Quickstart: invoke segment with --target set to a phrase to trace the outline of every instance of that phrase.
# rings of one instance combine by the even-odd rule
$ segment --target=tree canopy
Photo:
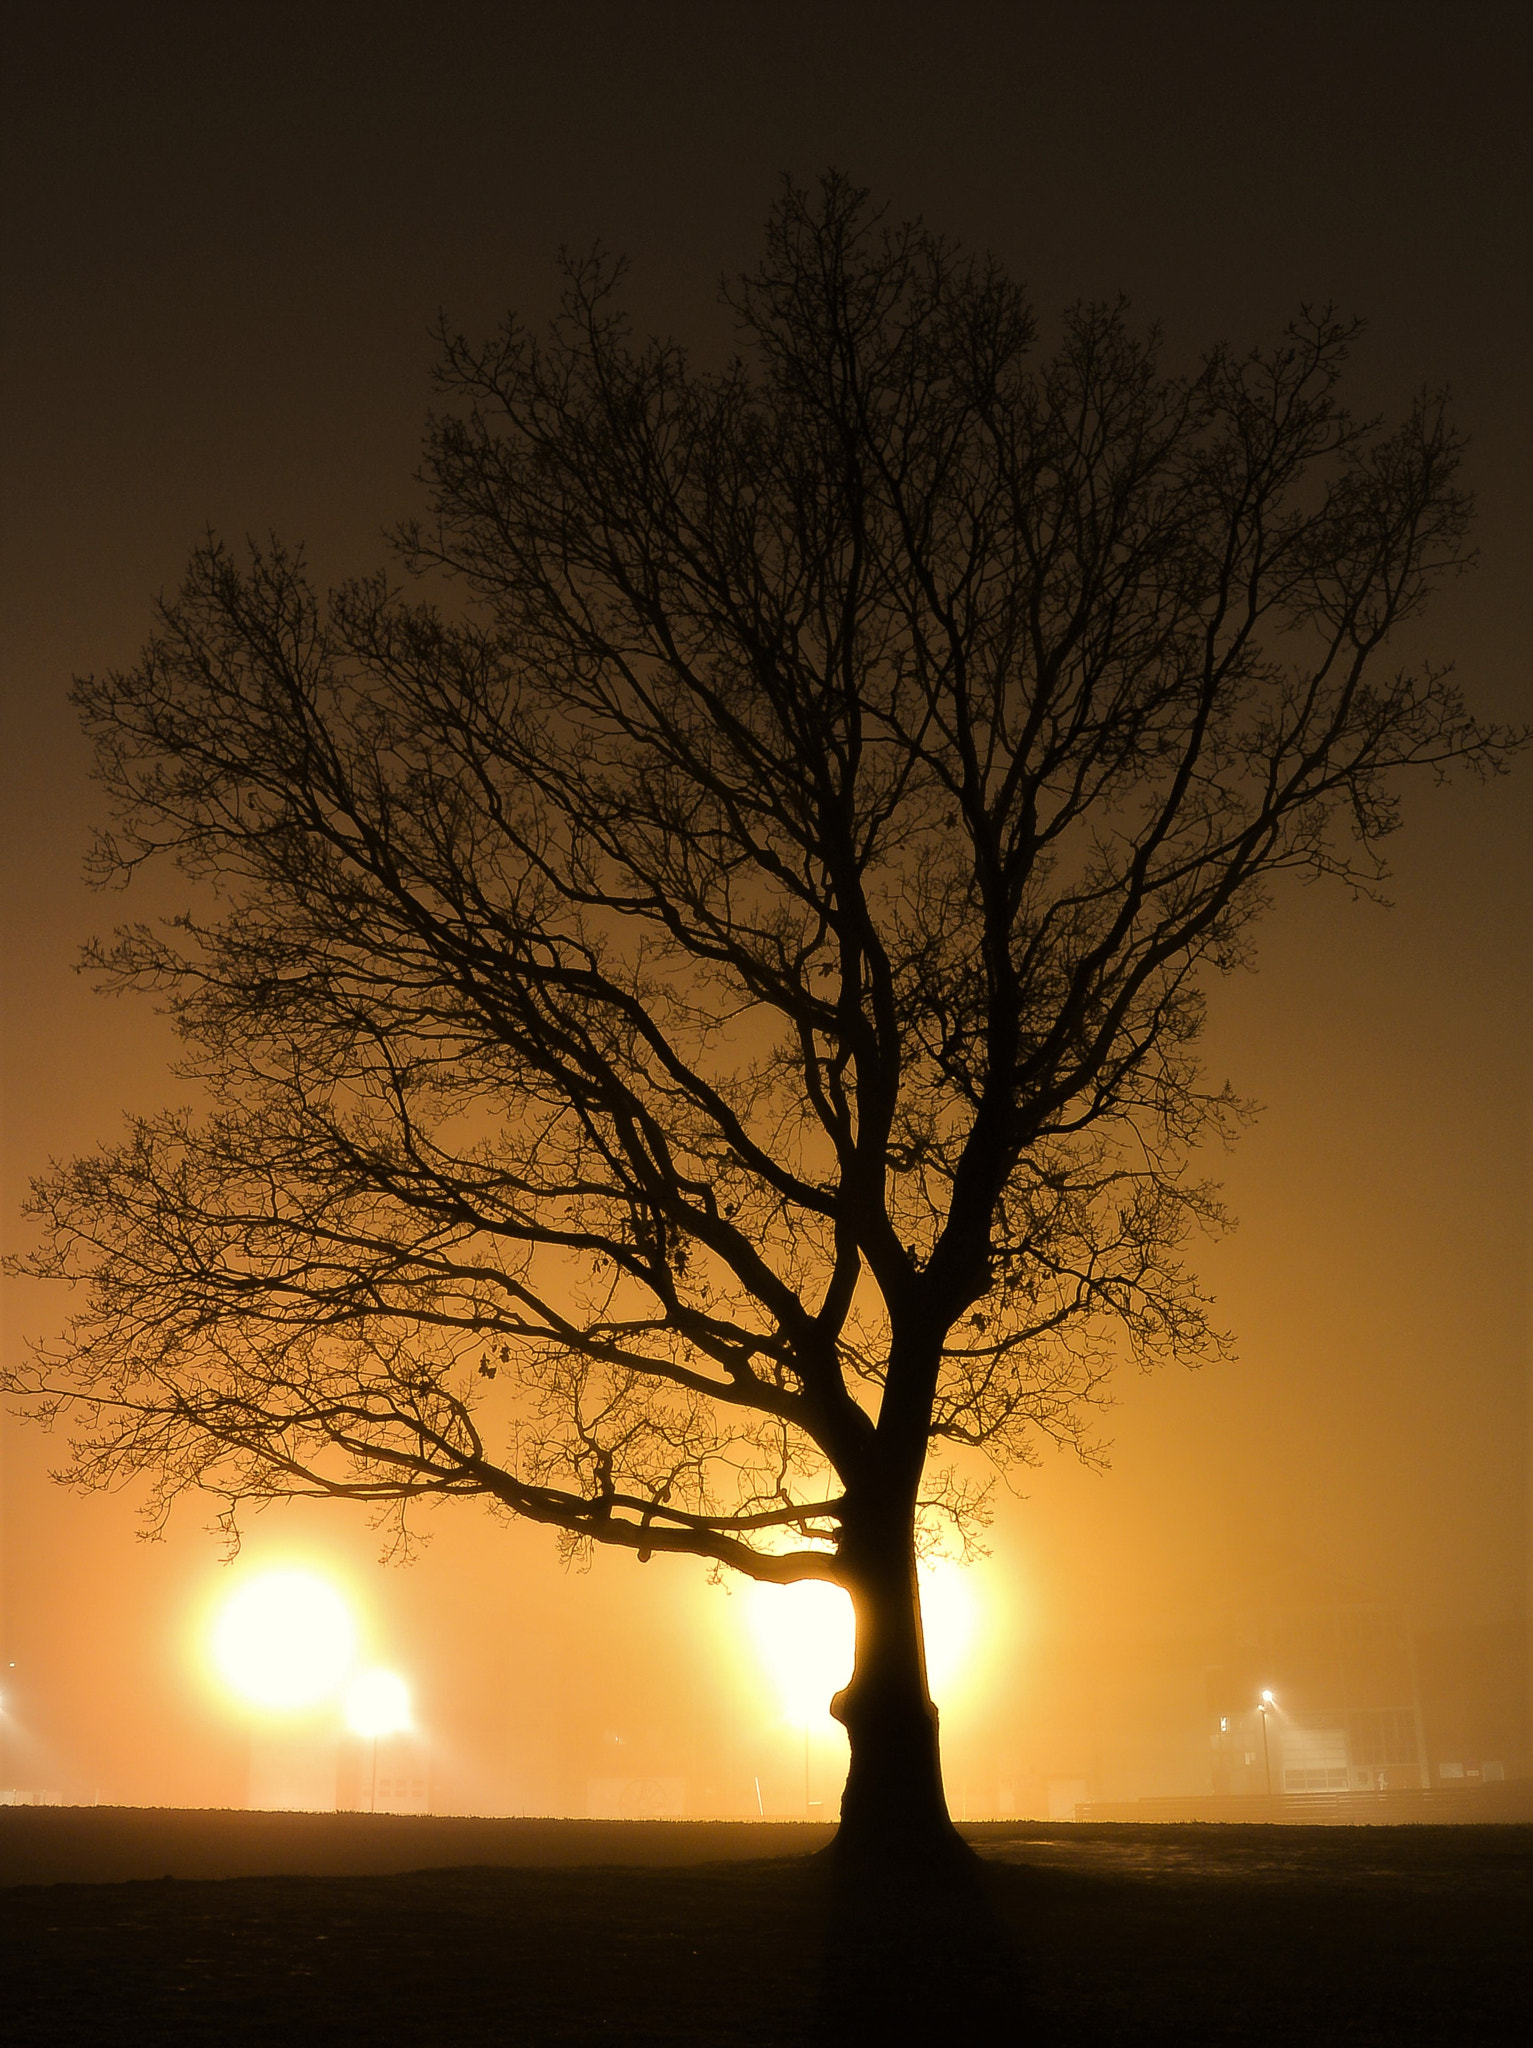
[[[1077,1444],[1115,1357],[1196,1359],[1219,1342],[1185,1256],[1188,1233],[1220,1212],[1190,1159],[1240,1108],[1199,1074],[1198,1043],[1210,981],[1249,961],[1252,927],[1282,874],[1375,886],[1405,770],[1495,769],[1516,736],[1473,719],[1444,667],[1390,665],[1390,639],[1467,560],[1459,438],[1430,394],[1393,426],[1352,416],[1338,388],[1356,325],[1306,311],[1273,346],[1169,370],[1123,304],[1076,306],[1048,346],[1010,276],[835,180],[782,195],[757,270],[728,289],[740,353],[717,369],[630,330],[615,262],[570,262],[559,319],[539,336],[514,319],[478,345],[447,330],[424,467],[431,512],[397,534],[397,568],[319,596],[295,550],[203,544],[136,667],[76,686],[115,819],[94,856],[103,883],[174,862],[186,877],[181,915],[125,927],[92,957],[105,984],[156,991],[180,1030],[198,1106],[134,1120],[124,1140],[40,1182],[41,1272],[83,1278],[87,1300],[62,1356],[40,1363],[33,1399],[85,1404],[75,1472],[89,1482],[147,1473],[161,1504],[192,1483],[239,1501],[314,1492],[377,1503],[479,1495],[583,1542],[696,1553],[759,1578],[833,1577],[859,1593],[859,1528],[907,1549],[922,1504],[969,1523],[979,1501],[963,1450],[1011,1466],[1041,1438]]]

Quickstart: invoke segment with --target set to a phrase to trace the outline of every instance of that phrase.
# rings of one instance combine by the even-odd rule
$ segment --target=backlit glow
[[[824,1581],[806,1581],[788,1586],[753,1584],[748,1595],[749,1620],[758,1655],[771,1677],[785,1719],[811,1727],[828,1720],[830,1699],[849,1679],[853,1666],[855,1638],[852,1604],[846,1592]],[[935,1697],[951,1694],[972,1649],[977,1617],[973,1592],[963,1567],[941,1560],[918,1567],[929,1683]]]
[[[395,1673],[380,1668],[361,1672],[348,1687],[345,1702],[346,1725],[357,1735],[374,1738],[404,1731],[412,1725],[409,1696],[404,1680]]]
[[[212,1659],[221,1677],[238,1695],[258,1706],[282,1710],[312,1705],[335,1691],[355,1658],[356,1632],[347,1604],[333,1585],[306,1570],[285,1568],[248,1579],[231,1594],[219,1612],[212,1635]]]
[[[977,1616],[972,1580],[966,1568],[946,1560],[938,1560],[918,1567],[929,1687],[939,1701],[957,1687],[973,1646]]]
[[[822,1581],[805,1581],[786,1586],[753,1583],[748,1594],[751,1629],[759,1654],[775,1686],[783,1714],[788,1720],[809,1725],[828,1719],[830,1698],[846,1683],[851,1673],[854,1653],[854,1621],[850,1598],[841,1588]]]

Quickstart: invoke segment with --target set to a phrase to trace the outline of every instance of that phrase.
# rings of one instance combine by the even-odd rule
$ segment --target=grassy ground
[[[1114,2043],[1463,2044],[1533,2040],[1528,1961],[1533,1902],[1533,1828],[1039,1827],[973,1829],[986,1861],[973,1887],[845,1887],[825,1865],[801,1856],[748,1857],[749,1831],[727,1838],[728,1861],[686,1862],[685,1845],[723,1847],[703,1830],[613,1836],[632,1853],[652,1838],[670,1845],[640,1861],[570,1865],[556,1828],[524,1839],[525,1862],[400,1873],[23,1884],[0,1891],[0,2033],[9,2044],[419,2044],[717,2044],[717,2048],[859,2040]]]

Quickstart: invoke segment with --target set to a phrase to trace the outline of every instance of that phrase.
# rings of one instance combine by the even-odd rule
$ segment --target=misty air
[[[13,30],[12,531],[5,616],[5,1324],[0,1376],[0,1866],[7,2040],[760,2043],[924,2040],[1490,2042],[1522,2037],[1533,1818],[1528,1487],[1528,27],[1513,8],[1027,5],[367,10],[209,15],[164,0],[130,15],[30,10]]]

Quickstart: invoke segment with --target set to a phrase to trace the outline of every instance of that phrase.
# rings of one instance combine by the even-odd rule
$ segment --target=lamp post
[[[1267,1795],[1270,1799],[1272,1793],[1272,1785],[1268,1728],[1268,1716],[1275,1702],[1273,1693],[1269,1690],[1263,1690],[1258,1705],[1261,1721],[1263,1740],[1263,1754]]]
[[[372,1669],[361,1674],[353,1681],[346,1698],[346,1720],[353,1732],[371,1740],[371,1778],[368,1810],[375,1813],[379,1737],[408,1730],[412,1724],[408,1692],[403,1680],[394,1673]]]

